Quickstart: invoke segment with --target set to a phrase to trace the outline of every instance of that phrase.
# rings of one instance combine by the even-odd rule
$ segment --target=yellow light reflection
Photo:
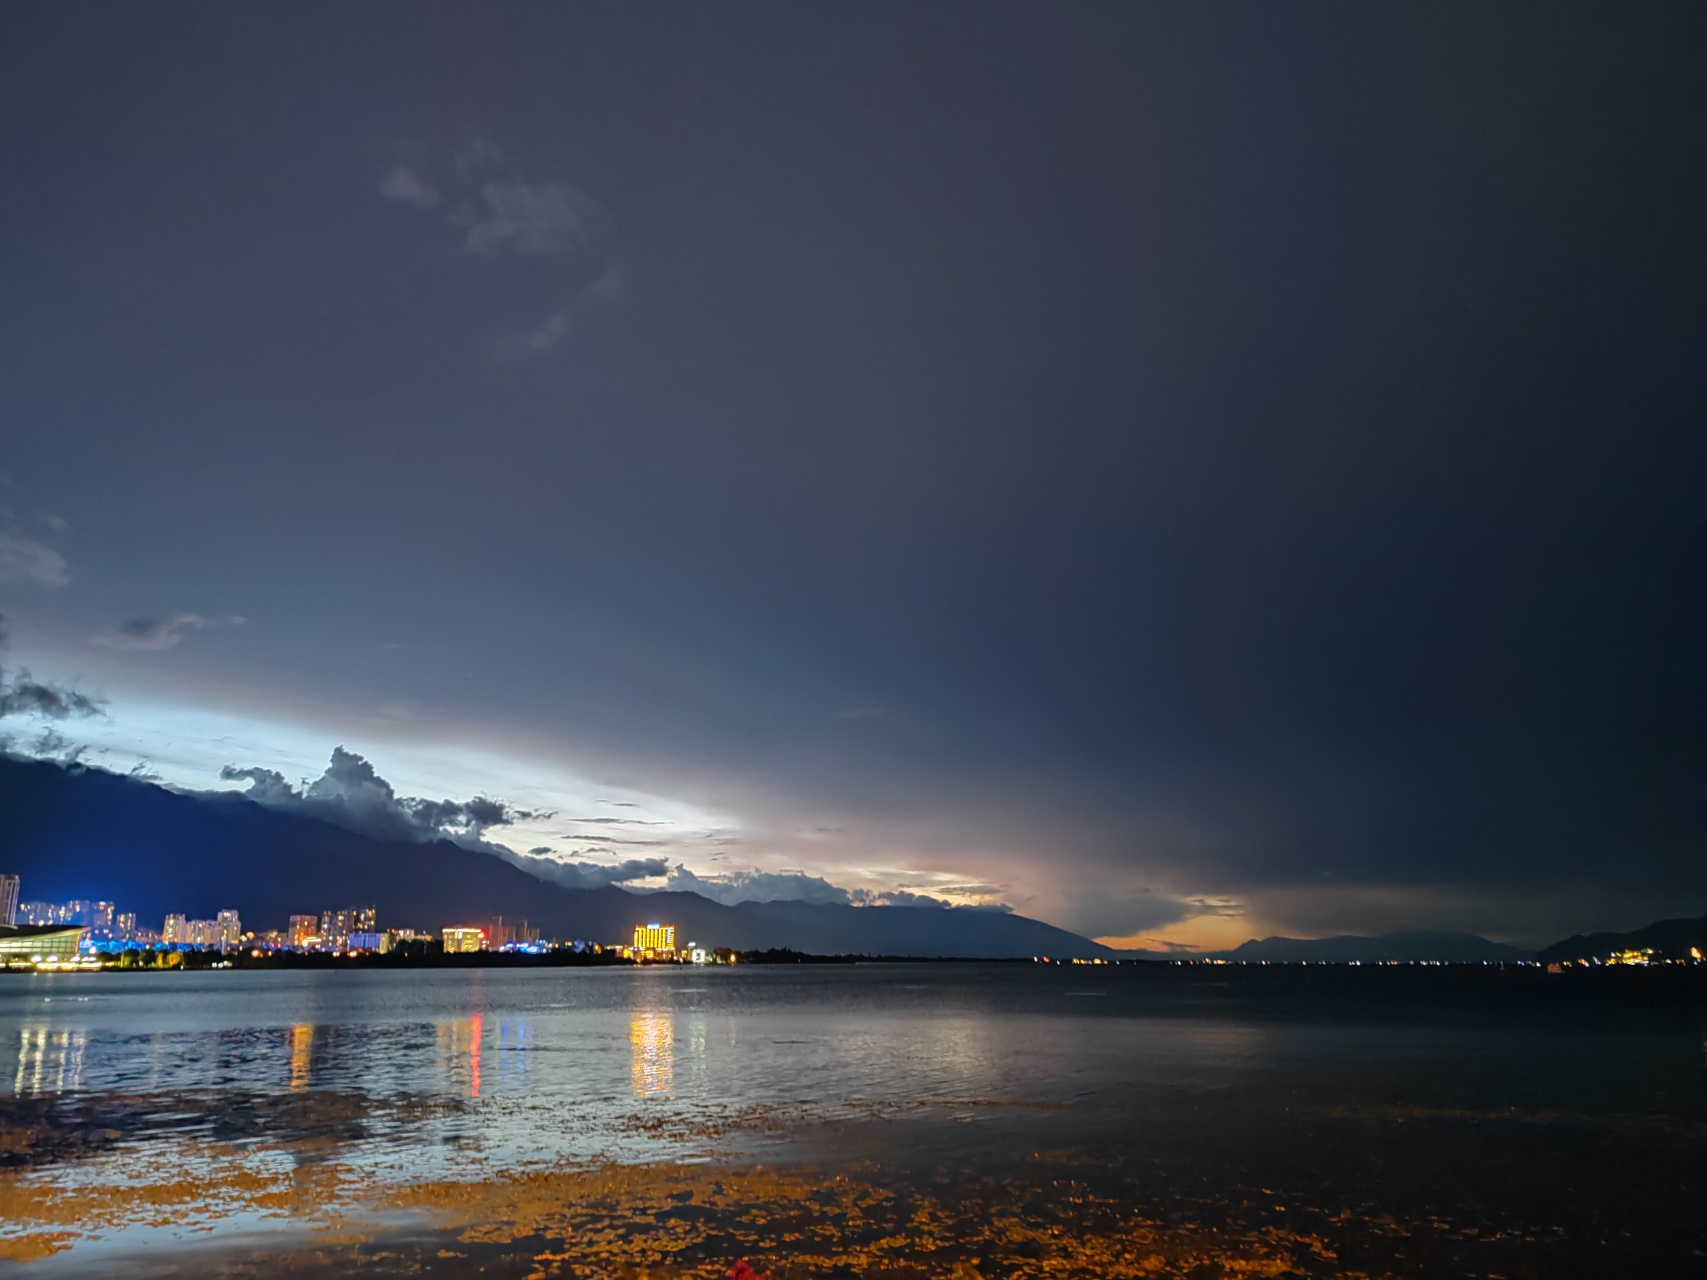
[[[292,1091],[302,1091],[307,1089],[310,1081],[314,1027],[310,1024],[298,1024],[290,1027],[290,1047],[291,1053],[289,1087]]]
[[[631,1015],[630,1035],[632,1056],[631,1076],[634,1096],[638,1098],[669,1096],[673,1089],[674,1059],[674,1028],[672,1015],[667,1012],[637,1012]]]
[[[30,1028],[21,1029],[14,1093],[57,1093],[81,1088],[81,1071],[87,1033],[80,1030],[50,1032],[46,1027]]]

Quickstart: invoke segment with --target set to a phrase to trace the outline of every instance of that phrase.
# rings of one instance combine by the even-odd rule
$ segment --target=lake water
[[[811,1275],[976,1276],[1153,1274],[1592,1275],[1701,1273],[1707,1266],[1707,1014],[1691,975],[1603,974],[1560,982],[1531,971],[987,965],[155,973],[0,978],[0,1269],[44,1277],[112,1269],[178,1274],[721,1275],[741,1256],[782,1280]]]

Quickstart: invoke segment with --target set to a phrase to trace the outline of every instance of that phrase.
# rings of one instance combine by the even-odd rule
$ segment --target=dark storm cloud
[[[20,715],[34,715],[50,719],[62,720],[74,717],[100,715],[104,709],[102,700],[75,690],[32,680],[29,670],[21,668],[9,677],[0,671],[0,717]]]
[[[274,769],[226,765],[219,773],[222,780],[250,782],[246,797],[269,807],[296,810],[380,839],[417,841],[445,838],[473,847],[519,857],[485,839],[487,832],[516,822],[550,816],[482,796],[464,802],[398,796],[390,783],[365,758],[340,746],[333,749],[330,763],[320,777],[298,789]]]
[[[176,612],[166,615],[137,617],[92,637],[94,643],[113,649],[160,650],[174,647],[190,631],[200,629],[208,625],[208,620],[201,615],[185,612]]]
[[[8,437],[6,466],[77,531],[75,584],[45,542],[0,548],[8,589],[29,590],[32,624],[79,647],[138,598],[269,619],[198,670],[212,701],[237,688],[287,716],[411,701],[455,727],[549,749],[590,775],[738,814],[748,846],[815,867],[904,865],[1007,886],[1026,910],[1122,932],[1234,900],[1349,933],[1371,920],[1516,920],[1540,935],[1707,909],[1707,665],[1704,332],[1707,109],[1699,6],[1179,6],[779,7],[530,9],[498,26],[472,10],[222,8],[188,27],[176,10],[14,6],[0,15],[5,310],[0,313],[0,416],[36,426]],[[571,303],[604,279],[625,301],[584,325]],[[323,803],[368,813],[360,778]],[[419,830],[395,795],[369,808]]]
[[[91,717],[103,714],[106,704],[104,699],[67,686],[35,680],[27,668],[7,669],[6,659],[10,641],[10,631],[6,617],[0,614],[0,718],[23,716],[54,720]],[[54,739],[54,750],[42,754],[60,754],[61,743]],[[10,744],[10,736],[0,740]]]

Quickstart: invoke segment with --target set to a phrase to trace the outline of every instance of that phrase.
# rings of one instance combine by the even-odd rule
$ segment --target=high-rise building
[[[16,925],[19,903],[20,881],[19,876],[12,874],[0,874],[0,925]]]
[[[79,924],[87,927],[91,925],[95,904],[88,900],[72,900],[64,906],[64,922]]]
[[[114,929],[116,937],[121,940],[132,940],[136,934],[136,916],[134,912],[126,912],[116,914]]]
[[[376,909],[368,906],[323,911],[320,918],[320,936],[324,944],[340,950],[346,949],[350,935],[356,933],[370,933],[376,930]]]
[[[319,937],[319,916],[298,914],[289,917],[289,926],[290,946],[300,947]]]
[[[177,944],[182,945],[190,943],[187,918],[181,914],[169,914],[165,918],[161,933],[162,941],[167,944]]]
[[[235,948],[240,944],[242,933],[239,912],[233,908],[218,911],[216,919],[219,935],[218,945],[223,949]]]
[[[636,926],[634,930],[633,950],[643,952],[674,951],[674,926],[654,922],[649,924]]]
[[[116,909],[114,902],[98,901],[92,904],[90,910],[89,926],[97,930],[111,930]]]

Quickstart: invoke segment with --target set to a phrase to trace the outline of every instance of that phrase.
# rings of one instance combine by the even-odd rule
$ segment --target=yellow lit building
[[[446,927],[442,929],[443,950],[447,953],[465,953],[478,952],[485,949],[486,939],[484,930],[477,927]]]
[[[675,949],[674,938],[674,925],[653,923],[637,926],[634,930],[633,950],[639,953],[652,953],[667,952],[673,955]]]
[[[79,946],[85,930],[80,926],[0,926],[0,965],[54,963],[76,964],[79,957]]]

